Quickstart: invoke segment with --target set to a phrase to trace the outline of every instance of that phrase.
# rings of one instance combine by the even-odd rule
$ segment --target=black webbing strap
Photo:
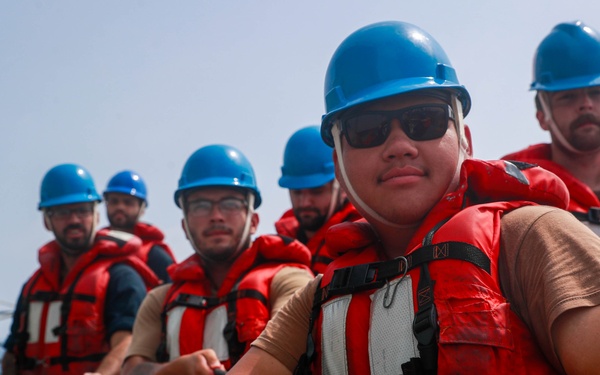
[[[331,281],[327,287],[327,298],[334,295],[347,294],[360,291],[380,288],[391,278],[401,275],[414,268],[432,261],[447,259],[461,260],[469,262],[490,273],[491,262],[485,253],[476,247],[467,243],[450,241],[421,247],[409,255],[391,260],[357,265],[335,270]]]
[[[321,283],[320,279],[315,291],[311,313],[309,321],[309,325],[306,349],[305,353],[302,354],[294,371],[294,375],[311,375],[310,365],[314,359],[316,351],[313,333],[314,326],[319,315],[321,306],[324,299],[325,289],[320,287]]]
[[[437,312],[434,304],[433,291],[435,282],[431,278],[427,264],[422,264],[421,269],[421,273],[417,290],[417,301],[418,307],[413,322],[413,333],[418,342],[417,346],[420,356],[419,358],[412,358],[407,362],[401,365],[402,371],[404,375],[432,375],[437,373],[437,334],[439,328],[437,322]]]
[[[209,309],[225,303],[230,303],[242,298],[253,298],[258,300],[266,306],[269,304],[265,296],[257,290],[249,289],[243,289],[241,290],[235,290],[222,297],[212,297],[189,294],[179,294],[175,300],[167,305],[166,310],[169,310],[177,306],[182,306],[200,309]]]
[[[589,222],[593,224],[600,224],[600,207],[590,207],[589,211],[586,213],[578,212],[574,211],[570,211],[577,219],[581,221],[585,221]]]

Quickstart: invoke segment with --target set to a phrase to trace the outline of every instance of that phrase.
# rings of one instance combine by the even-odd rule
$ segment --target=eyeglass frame
[[[249,204],[247,200],[235,197],[225,197],[217,201],[208,199],[196,199],[190,202],[186,202],[185,207],[185,212],[193,217],[197,217],[201,218],[210,216],[216,206],[221,213],[225,216],[231,216],[241,212],[245,209],[247,210]],[[210,207],[208,208],[204,214],[193,213],[190,207],[195,203],[200,203],[202,202],[206,202],[210,203]],[[227,209],[223,209],[222,204],[227,201],[231,202],[232,201],[240,202],[242,204],[240,208],[233,211]]]
[[[94,205],[86,205],[73,208],[69,208],[57,206],[46,208],[45,213],[49,218],[53,218],[57,220],[63,221],[69,219],[74,214],[78,219],[82,220],[88,218],[92,216],[94,212]]]

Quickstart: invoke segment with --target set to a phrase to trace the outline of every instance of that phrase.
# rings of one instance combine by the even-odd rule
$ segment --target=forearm
[[[111,349],[101,362],[96,371],[97,374],[106,375],[116,375],[120,374],[121,366],[125,357],[125,355],[131,341],[131,333],[126,331],[121,331],[113,334],[111,338]]]

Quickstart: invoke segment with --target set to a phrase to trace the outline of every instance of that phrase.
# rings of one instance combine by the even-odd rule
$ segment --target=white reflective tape
[[[346,351],[346,319],[352,295],[345,295],[332,300],[322,305],[323,322],[321,342],[322,354],[322,366],[324,375],[343,375],[348,374],[348,367]]]
[[[170,310],[167,314],[166,342],[170,360],[173,360],[180,357],[180,343],[179,341],[182,317],[187,307],[181,306],[177,306]]]
[[[29,302],[29,307],[27,323],[27,329],[29,333],[28,343],[37,343],[39,340],[40,331],[41,327],[41,317],[44,305],[44,302]]]
[[[371,297],[371,318],[369,336],[369,352],[371,375],[401,374],[401,365],[414,357],[419,357],[416,338],[414,336],[412,327],[414,318],[414,311],[412,291],[412,280],[408,274],[402,281],[396,280],[390,283],[389,288],[385,286],[374,293]],[[393,301],[387,309],[384,305],[386,289],[389,293],[385,305],[389,305],[390,297]],[[394,295],[394,289],[397,285],[397,288]]]
[[[55,334],[53,332],[54,329],[59,327],[61,323],[61,311],[62,301],[52,301],[49,305],[46,322],[45,335],[44,343],[58,343],[60,336]]]
[[[203,348],[210,348],[214,350],[219,360],[224,361],[229,359],[229,355],[228,346],[223,334],[223,331],[227,323],[227,310],[225,305],[221,305],[213,310],[206,316],[204,329]]]

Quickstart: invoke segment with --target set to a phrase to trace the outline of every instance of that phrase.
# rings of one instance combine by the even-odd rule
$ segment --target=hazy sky
[[[0,4],[0,225],[5,243],[0,268],[0,302],[14,302],[24,281],[37,268],[37,249],[53,237],[44,229],[38,207],[40,181],[47,170],[59,163],[76,162],[89,169],[101,194],[110,176],[123,169],[135,169],[145,178],[149,189],[149,206],[145,219],[163,229],[179,261],[193,253],[180,227],[181,213],[172,200],[184,162],[197,148],[214,143],[232,144],[246,154],[254,166],[262,196],[260,233],[273,233],[273,222],[290,206],[287,191],[277,186],[285,141],[300,127],[318,123],[323,112],[323,79],[331,55],[345,37],[362,26],[383,20],[399,20],[413,23],[427,30],[441,43],[474,101],[466,121],[472,128],[475,156],[488,160],[541,141],[550,139],[540,128],[534,118],[533,93],[528,91],[535,48],[557,23],[579,19],[596,28],[600,28],[600,1],[579,0],[429,1],[387,0],[215,1],[9,1]],[[0,321],[0,341],[5,336],[10,320]],[[102,224],[106,224],[104,206],[101,206]]]

